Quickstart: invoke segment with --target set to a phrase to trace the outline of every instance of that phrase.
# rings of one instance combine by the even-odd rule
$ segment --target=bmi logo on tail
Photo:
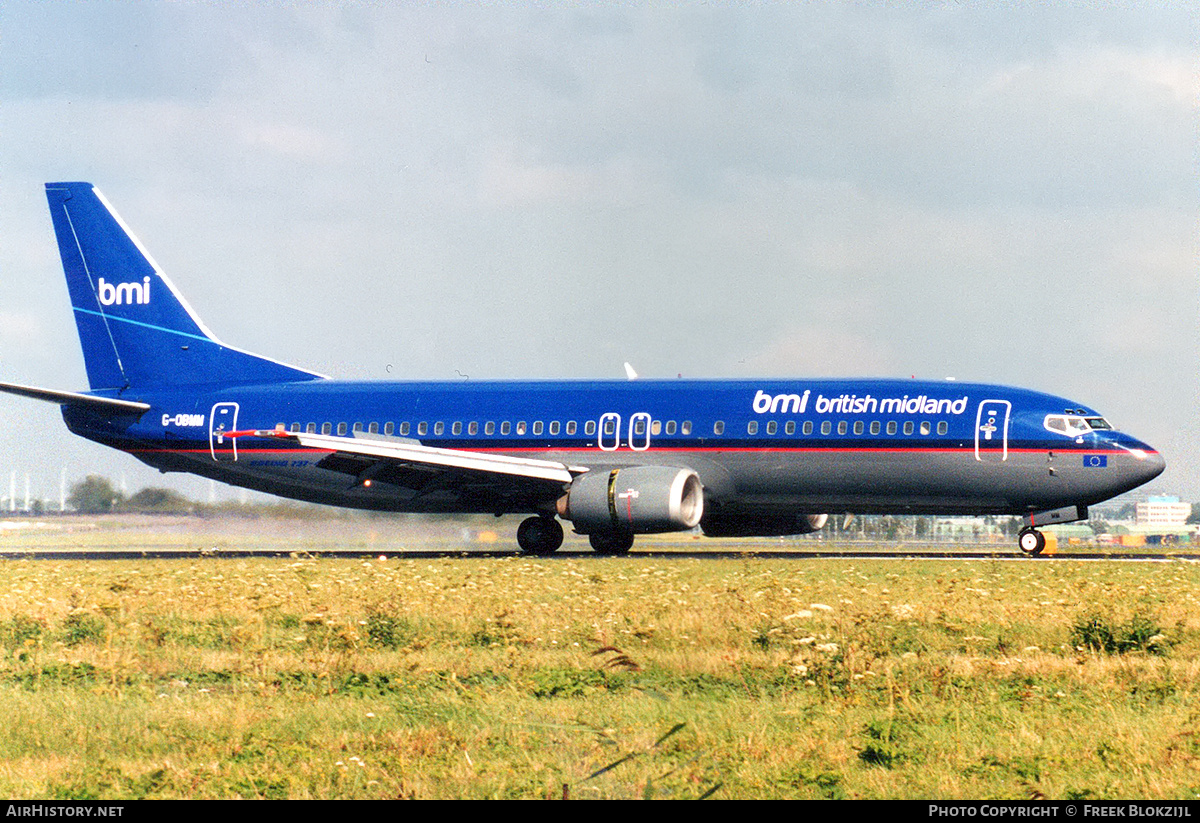
[[[105,306],[128,304],[148,304],[150,300],[150,278],[146,275],[141,283],[124,283],[114,284],[106,282],[102,276],[98,281],[98,295],[101,304]]]

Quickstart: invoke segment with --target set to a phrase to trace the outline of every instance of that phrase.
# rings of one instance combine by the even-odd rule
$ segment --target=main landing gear
[[[518,528],[517,535],[517,540],[521,549],[525,554],[537,556],[545,556],[553,554],[562,544],[564,537],[563,527],[554,517],[546,516],[534,516],[523,521]]]
[[[1043,551],[1046,545],[1046,539],[1044,534],[1033,528],[1028,527],[1021,530],[1018,537],[1018,544],[1021,551],[1028,556],[1037,556]]]
[[[561,524],[552,516],[538,515],[525,519],[517,529],[517,541],[523,553],[532,556],[548,556],[557,551],[563,543],[564,530]],[[589,535],[589,542],[597,554],[608,556],[624,555],[629,552],[634,542],[634,534],[621,531],[599,532]]]
[[[633,533],[618,532],[599,532],[589,535],[589,543],[598,554],[607,556],[622,555],[628,553],[634,542]]]

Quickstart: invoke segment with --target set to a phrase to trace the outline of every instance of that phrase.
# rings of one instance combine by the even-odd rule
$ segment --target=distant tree
[[[189,513],[193,504],[186,498],[173,490],[157,487],[148,487],[142,489],[127,499],[120,507],[125,511],[144,513],[181,514]]]
[[[122,502],[123,495],[115,489],[107,478],[95,475],[91,475],[73,486],[67,500],[68,504],[77,512],[87,514],[109,513]]]
[[[1190,515],[1189,516],[1186,521],[1187,524],[1193,524],[1200,523],[1200,503],[1193,503]]]

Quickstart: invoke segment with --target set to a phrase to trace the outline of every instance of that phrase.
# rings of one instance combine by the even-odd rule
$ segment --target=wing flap
[[[379,459],[407,466],[437,468],[546,481],[567,484],[586,469],[568,466],[560,462],[465,450],[436,448],[410,442],[274,430],[228,431],[224,437],[256,436],[290,439],[307,448],[324,449],[340,454]]]

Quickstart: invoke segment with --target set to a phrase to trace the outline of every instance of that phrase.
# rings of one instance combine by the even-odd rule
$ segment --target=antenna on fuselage
[[[629,362],[624,362],[624,369],[628,380],[635,380],[638,378],[638,374],[634,369]]]

